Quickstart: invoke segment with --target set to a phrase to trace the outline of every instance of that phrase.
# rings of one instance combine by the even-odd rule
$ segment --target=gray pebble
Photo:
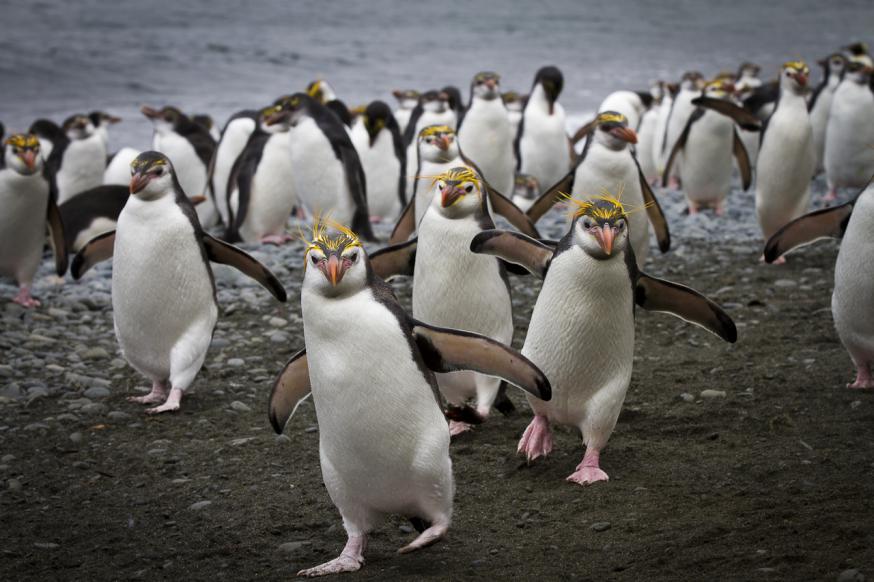
[[[119,420],[123,420],[131,417],[129,413],[123,411],[113,410],[108,413],[107,416],[109,419],[118,421]]]
[[[89,414],[95,415],[104,413],[107,408],[104,404],[100,403],[95,403],[93,402],[88,404],[83,405],[79,410],[84,413]]]
[[[865,582],[866,578],[858,569],[847,569],[840,573],[836,580],[839,582]]]
[[[293,553],[297,551],[304,546],[310,545],[310,541],[294,541],[290,542],[284,543],[278,546],[278,551],[282,553]]]
[[[29,423],[24,428],[25,431],[44,430],[49,429],[49,426],[43,423]]]
[[[7,454],[0,458],[0,462],[5,463],[3,464],[9,463],[17,458],[12,454]]]
[[[251,407],[244,403],[240,401],[234,401],[230,404],[230,408],[236,411],[241,412],[251,412]]]
[[[694,402],[695,398],[692,394],[687,393],[683,393],[679,396],[683,401],[688,402]]]
[[[80,444],[83,439],[83,435],[79,432],[74,432],[69,435],[69,439],[74,443],[78,444],[79,442]]]
[[[287,320],[277,317],[271,317],[269,321],[270,326],[275,327],[284,327],[288,324]]]
[[[591,529],[596,532],[601,532],[609,530],[612,527],[610,522],[597,522],[591,525]]]
[[[700,393],[701,398],[706,399],[726,398],[726,392],[718,390],[706,389]]]
[[[232,358],[227,361],[227,365],[231,367],[241,367],[245,365],[245,361],[243,359],[239,358]]]
[[[278,444],[287,444],[291,442],[291,438],[284,434],[280,434],[275,437],[275,442]]]
[[[87,349],[83,351],[79,354],[81,358],[85,360],[89,360],[102,359],[109,358],[109,354],[104,348],[98,347],[93,347]]]
[[[22,488],[22,483],[18,480],[13,478],[7,481],[7,486],[10,491],[20,491]]]
[[[207,507],[212,504],[212,501],[205,500],[201,501],[191,504],[189,507],[190,510],[198,511]]]
[[[111,391],[104,387],[98,386],[94,386],[88,389],[82,394],[86,397],[90,399],[97,399],[109,397],[111,395]]]
[[[285,333],[281,332],[273,332],[269,337],[270,341],[274,343],[288,343],[289,339]]]
[[[797,286],[797,282],[789,279],[779,279],[774,282],[774,286],[780,288],[792,288]]]
[[[224,348],[230,346],[231,342],[227,339],[218,337],[214,337],[211,342],[210,347],[215,349],[219,349]]]

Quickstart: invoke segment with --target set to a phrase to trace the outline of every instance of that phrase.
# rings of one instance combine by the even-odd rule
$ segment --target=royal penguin
[[[58,156],[52,157],[51,155],[55,147],[63,148],[69,140],[62,128],[53,121],[45,118],[41,118],[34,121],[28,129],[27,134],[35,135],[40,143],[40,155],[46,163],[48,171],[52,173],[50,167],[51,165],[58,166]]]
[[[628,218],[629,239],[639,266],[643,265],[649,249],[650,222],[653,227],[660,250],[666,253],[670,247],[670,235],[666,219],[651,188],[638,163],[632,146],[637,142],[636,132],[628,126],[627,119],[621,113],[608,111],[598,114],[596,118],[584,126],[583,132],[587,137],[583,150],[571,171],[539,197],[526,212],[528,216],[535,223],[557,202],[568,194],[581,199],[607,190],[618,191],[623,204],[631,209],[642,210],[646,209],[646,213],[633,212]]]
[[[823,76],[820,83],[814,90],[808,102],[808,106],[813,134],[813,138],[816,155],[816,174],[824,172],[824,156],[826,131],[832,100],[835,92],[843,78],[847,62],[845,57],[839,53],[835,53],[817,62],[823,69]]]
[[[372,220],[389,220],[394,222],[406,204],[406,151],[399,126],[389,107],[385,102],[377,100],[370,103],[359,117],[360,122],[353,125],[351,138],[361,160],[367,183],[368,206]]]
[[[413,110],[419,102],[420,92],[415,90],[395,90],[391,93],[399,103],[393,113],[402,136],[405,131]]]
[[[443,91],[429,90],[421,95],[419,102],[412,112],[404,133],[404,140],[406,151],[407,167],[406,172],[407,177],[415,175],[417,155],[417,139],[422,129],[429,126],[446,126],[456,132],[458,120],[456,112],[449,105],[450,96]],[[408,192],[411,191],[408,182]]]
[[[107,152],[109,151],[109,126],[122,122],[121,118],[100,110],[95,110],[88,114],[88,116],[95,128],[95,131],[103,141]],[[107,158],[107,162],[112,158],[111,154]]]
[[[540,69],[536,74],[532,88],[525,104],[522,117],[514,143],[517,164],[516,172],[533,176],[543,188],[547,188],[563,177],[569,170],[572,160],[572,148],[567,134],[564,108],[557,101],[563,87],[563,75],[557,67],[547,66]]]
[[[42,259],[46,238],[46,224],[48,224],[55,260],[55,273],[62,277],[68,268],[62,221],[56,204],[50,194],[50,183],[43,173],[45,163],[40,153],[40,142],[34,134],[12,134],[4,142],[4,166],[0,171],[0,233],[0,275],[14,278],[20,289],[12,301],[26,308],[38,307],[41,303],[30,294],[33,280]]]
[[[217,145],[206,128],[192,120],[174,106],[166,106],[159,110],[143,105],[140,110],[153,124],[154,131],[152,145],[153,150],[163,153],[172,161],[183,191],[190,196],[204,196],[208,200],[196,208],[200,223],[207,228],[214,226],[219,221],[219,215],[210,190],[209,177],[209,167]]]
[[[874,86],[872,86],[872,75],[874,68],[858,62],[852,62],[848,65],[843,79],[834,93],[829,113],[825,138],[824,165],[829,190],[827,200],[835,200],[838,188],[857,188],[865,186],[874,172]]]
[[[200,114],[193,114],[191,118],[193,122],[198,124],[205,128],[217,144],[221,137],[221,132],[211,115],[202,113]]]
[[[673,99],[667,122],[663,152],[665,164],[677,140],[682,132],[695,108],[690,101],[701,95],[704,83],[702,75],[697,71],[688,71],[683,75],[678,92]],[[674,174],[679,175],[682,163],[682,155],[674,161]]]
[[[730,317],[717,305],[695,291],[678,284],[653,278],[638,269],[628,234],[628,217],[621,202],[612,196],[606,195],[585,201],[569,200],[575,209],[570,231],[553,247],[517,233],[496,230],[479,233],[470,244],[474,252],[493,255],[522,266],[544,280],[532,314],[522,352],[546,374],[552,386],[553,398],[548,403],[527,397],[535,416],[519,441],[518,450],[530,460],[549,454],[553,448],[550,422],[575,427],[581,431],[586,450],[583,460],[566,480],[583,485],[607,480],[609,476],[600,468],[599,457],[614,428],[631,379],[635,338],[635,304],[649,311],[664,311],[703,327],[729,342],[737,341],[736,328]]]
[[[628,126],[635,130],[639,129],[641,119],[645,112],[652,106],[654,99],[651,93],[642,91],[619,90],[608,95],[601,103],[598,108],[598,113],[609,111],[613,111],[623,114],[628,121]]]
[[[510,195],[513,185],[515,163],[513,144],[515,136],[512,129],[507,110],[501,98],[500,89],[500,76],[493,72],[479,72],[471,82],[471,96],[469,105],[457,130],[459,145],[466,156],[475,162],[489,183],[498,191]]]
[[[661,104],[665,90],[665,83],[657,80],[650,89],[650,95],[652,100],[649,106],[641,115],[637,131],[638,141],[636,145],[636,155],[642,171],[648,182],[652,184],[656,181],[659,175],[657,169],[655,156],[657,140],[657,127]]]
[[[216,209],[220,216],[222,223],[228,226],[230,222],[228,204],[228,184],[235,164],[245,148],[249,140],[258,128],[258,122],[259,110],[247,109],[236,112],[229,118],[221,132],[221,137],[217,144],[210,168],[209,178],[211,182]]]
[[[405,554],[432,544],[445,537],[452,517],[454,486],[449,448],[450,438],[434,373],[467,370],[493,375],[548,399],[551,391],[544,375],[516,351],[477,334],[432,326],[409,317],[400,306],[390,287],[377,275],[355,233],[338,224],[338,236],[331,236],[318,224],[305,252],[300,300],[305,348],[292,357],[277,377],[270,397],[269,418],[274,429],[280,434],[300,402],[311,394],[319,427],[319,453],[323,479],[331,499],[339,511],[348,540],[339,557],[298,573],[310,577],[361,569],[368,536],[390,513],[408,517],[421,534],[398,551]]]
[[[762,85],[762,81],[759,77],[761,70],[761,66],[748,62],[744,62],[739,67],[734,79],[734,83],[736,92],[741,99],[749,95],[753,90]]]
[[[526,97],[515,91],[509,91],[502,93],[501,97],[507,110],[514,139],[518,132],[518,128],[521,122],[524,105]],[[514,155],[515,158],[515,150]]]
[[[62,203],[79,193],[102,184],[107,157],[107,147],[105,139],[97,130],[89,117],[85,115],[77,114],[66,119],[62,126],[66,139],[53,148],[48,160],[50,174],[54,175],[57,191],[57,203]]]
[[[115,229],[120,214],[127,202],[129,195],[129,187],[115,184],[105,184],[83,192],[59,205],[59,210],[64,227],[65,243],[68,252],[76,253],[93,239],[102,234]]]
[[[146,410],[149,415],[178,410],[183,396],[203,364],[215,327],[218,315],[215,284],[210,261],[231,265],[259,282],[280,301],[286,301],[285,290],[272,273],[263,265],[244,252],[205,233],[199,223],[194,208],[182,189],[169,157],[157,152],[147,151],[137,157],[131,165],[130,196],[118,219],[116,230],[105,233],[87,243],[74,257],[71,267],[73,278],[78,279],[97,262],[113,258],[112,287],[112,303],[115,331],[123,356],[132,367],[152,381],[152,391],[146,396],[128,398],[133,402],[159,405]]]
[[[536,200],[539,196],[540,186],[534,177],[524,174],[517,174],[514,179],[514,186],[512,198],[513,203],[522,211],[526,212]]]
[[[850,44],[844,47],[850,61],[853,62],[857,62],[868,67],[874,67],[874,60],[870,57],[868,46],[865,42],[858,41]]]
[[[763,126],[756,171],[756,213],[765,240],[771,237],[778,229],[807,211],[810,197],[810,183],[815,171],[816,158],[812,136],[812,131],[805,96],[810,68],[802,61],[792,61],[784,64],[781,69],[779,98],[772,114]],[[782,258],[777,258],[776,263],[784,262]]]
[[[653,162],[655,166],[657,176],[659,177],[663,174],[665,165],[670,154],[670,147],[667,143],[667,126],[669,121],[674,99],[679,90],[679,85],[675,83],[666,83],[664,86],[664,92],[658,110],[658,114],[656,119],[653,155]]]

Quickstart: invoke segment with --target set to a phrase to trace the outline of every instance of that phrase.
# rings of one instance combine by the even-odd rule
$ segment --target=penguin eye
[[[440,189],[441,190],[445,188],[445,183],[442,181],[438,181],[438,185],[437,183],[438,189]]]
[[[583,218],[583,226],[587,229],[591,229],[594,224],[592,220],[588,217],[587,216]]]
[[[625,228],[626,224],[624,220],[618,220],[616,224],[618,229],[621,230],[622,230]]]
[[[426,143],[431,144],[433,143],[434,139],[433,137],[429,136],[425,138]]]
[[[346,258],[347,258],[351,261],[350,262],[354,264],[357,260],[358,256],[358,251],[354,251],[349,254],[348,254]]]
[[[465,189],[465,192],[470,193],[473,191],[473,187],[472,185],[468,185]]]
[[[310,258],[313,265],[317,265],[319,261],[319,257],[314,254],[311,254]]]

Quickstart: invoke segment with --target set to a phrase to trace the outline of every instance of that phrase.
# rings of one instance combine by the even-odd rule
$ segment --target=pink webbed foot
[[[724,202],[720,201],[718,202],[717,202],[714,208],[715,215],[721,217],[725,215],[725,209]]]
[[[150,393],[144,396],[132,396],[128,397],[128,401],[143,404],[152,404],[165,401],[169,392],[167,383],[159,382],[153,382],[152,388]]]
[[[776,265],[783,265],[787,262],[784,256],[781,256],[776,259],[769,264]],[[765,262],[765,258],[763,254],[759,260],[762,264],[763,263]]]
[[[450,436],[454,437],[455,436],[462,434],[471,430],[472,426],[471,424],[463,421],[449,420],[449,426]]]
[[[285,233],[280,234],[276,234],[266,235],[259,240],[263,244],[270,244],[279,246],[287,242],[293,241],[295,238]]]
[[[874,379],[871,377],[868,364],[857,366],[857,373],[855,381],[851,384],[847,384],[847,388],[858,389],[867,389],[874,388]]]
[[[177,411],[180,407],[182,392],[180,388],[173,388],[170,393],[165,402],[159,406],[147,409],[145,414],[153,415],[165,412],[170,412]]]
[[[552,436],[548,420],[545,416],[536,415],[523,434],[518,445],[517,453],[524,453],[529,462],[541,456],[546,456],[552,451],[553,445]]]
[[[448,523],[441,523],[433,525],[424,531],[414,540],[409,544],[399,549],[398,553],[402,554],[409,553],[414,551],[431,545],[437,542],[445,536],[448,529]]]
[[[349,538],[340,556],[321,565],[299,571],[297,575],[304,577],[315,577],[346,572],[353,572],[359,570],[364,563],[363,552],[366,546],[366,536],[354,536]]]
[[[593,449],[587,449],[582,461],[577,467],[575,472],[566,478],[567,481],[573,482],[582,485],[590,485],[599,481],[608,481],[609,477],[599,466],[599,452]]]
[[[29,309],[30,308],[38,307],[42,304],[36,299],[31,296],[29,286],[21,285],[16,296],[12,300],[13,302]]]

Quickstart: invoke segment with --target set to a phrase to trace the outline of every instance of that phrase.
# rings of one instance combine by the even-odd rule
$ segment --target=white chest
[[[64,151],[60,169],[57,176],[59,202],[62,202],[83,191],[98,186],[102,183],[103,175],[106,164],[106,147],[99,135],[95,134],[85,139],[71,141]]]
[[[154,149],[164,154],[170,159],[184,193],[189,197],[205,195],[207,172],[207,168],[198,156],[194,147],[189,141],[182,136],[172,131],[156,131],[153,140]]]

